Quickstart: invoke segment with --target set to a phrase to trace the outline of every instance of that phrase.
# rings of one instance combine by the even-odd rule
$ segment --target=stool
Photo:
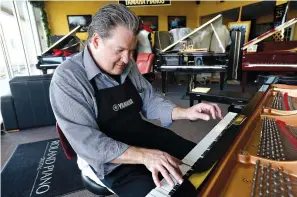
[[[107,188],[96,183],[88,177],[81,173],[82,180],[83,184],[87,190],[95,194],[103,197],[105,196],[112,195],[113,193],[107,189]],[[76,153],[73,149],[65,136],[61,130],[58,124],[56,124],[56,130],[57,130],[60,141],[61,144],[63,149],[66,156],[69,160],[73,159],[77,157]]]
[[[88,191],[92,192],[92,193],[103,197],[106,196],[107,196],[114,194],[107,189],[107,188],[100,185],[96,183],[87,176],[85,176],[82,172],[81,175],[83,184]]]

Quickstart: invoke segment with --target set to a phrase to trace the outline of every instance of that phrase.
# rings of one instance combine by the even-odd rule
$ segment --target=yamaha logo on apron
[[[118,110],[123,109],[133,104],[133,100],[131,99],[130,99],[126,101],[118,104],[114,104],[113,106],[113,110],[116,111],[120,111]]]

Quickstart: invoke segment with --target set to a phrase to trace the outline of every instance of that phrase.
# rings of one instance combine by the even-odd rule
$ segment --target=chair
[[[144,77],[145,78],[151,83],[155,80],[155,75],[152,71],[151,73],[152,67],[152,65],[154,61],[155,55],[156,54],[150,53],[139,53],[137,56],[136,63],[138,68],[140,72]]]
[[[87,176],[82,173],[81,172],[82,181],[86,189],[93,193],[97,195],[104,196],[108,196],[113,194],[112,192],[108,190],[109,189],[105,187],[98,184],[92,180]],[[61,144],[63,149],[66,156],[69,160],[75,159],[77,156],[76,152],[75,152],[71,146],[63,133],[60,128],[58,124],[56,124],[56,128]]]

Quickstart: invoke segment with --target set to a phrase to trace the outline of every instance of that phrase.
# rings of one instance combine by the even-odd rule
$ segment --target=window
[[[1,11],[0,16],[2,25],[4,41],[8,52],[8,59],[9,59],[12,72],[12,76],[28,75],[29,74],[26,60],[24,48],[22,44],[22,41],[19,28],[17,21],[16,14],[14,7],[14,5],[12,1],[5,1],[1,3]]]
[[[42,43],[43,30],[40,30],[40,34],[37,33],[41,26],[40,14],[27,0],[23,1],[12,0],[10,1],[0,1],[0,49],[0,96],[9,92],[9,81],[12,77],[28,75],[38,75],[43,73],[36,69],[37,55],[41,53],[41,45],[45,46],[45,43]],[[39,18],[39,23],[35,20]]]
[[[9,87],[8,83],[10,76],[9,78],[9,74],[7,64],[7,59],[5,57],[4,52],[3,39],[1,33],[0,36],[0,96],[1,96],[9,92]],[[1,30],[1,24],[0,26],[0,32]]]

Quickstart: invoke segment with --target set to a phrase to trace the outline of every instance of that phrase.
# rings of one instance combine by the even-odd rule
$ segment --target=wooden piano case
[[[277,122],[281,121],[295,129],[295,133],[296,135],[297,121],[297,114],[274,115],[276,114],[263,113],[263,109],[270,101],[276,88],[280,89],[285,88],[287,92],[295,92],[297,87],[295,86],[272,85],[263,96],[262,99],[250,117],[245,120],[244,125],[242,129],[229,150],[219,164],[215,171],[208,180],[204,187],[203,187],[199,196],[206,196],[215,197],[219,196],[234,197],[257,196],[296,196],[297,192],[297,149],[290,150],[291,158],[288,160],[282,161],[267,159],[257,155],[261,132],[261,120],[268,118]],[[277,181],[273,179],[275,169],[284,176],[281,171],[282,170],[285,172],[292,184],[289,189],[279,186],[279,189],[274,192],[273,188]],[[271,173],[266,173],[264,179],[260,179],[257,173],[255,177],[255,167],[258,159],[259,160],[258,172],[262,170],[266,167],[266,170]],[[266,184],[269,191],[259,194],[259,188]],[[263,181],[261,182],[262,186],[259,186],[259,181]],[[286,194],[287,195],[282,195],[281,191]],[[269,167],[269,171],[267,165],[269,162]]]

